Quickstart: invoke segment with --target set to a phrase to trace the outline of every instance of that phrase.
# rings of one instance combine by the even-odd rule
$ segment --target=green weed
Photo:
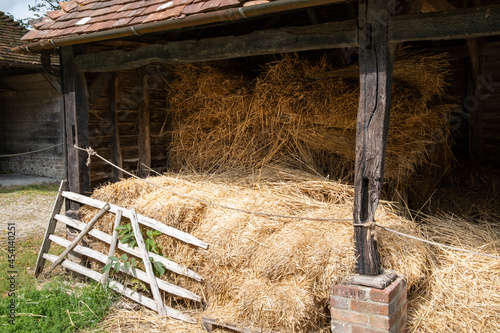
[[[101,285],[95,282],[86,284],[76,284],[75,280],[65,280],[58,278],[47,283],[38,290],[33,288],[22,289],[16,293],[16,316],[13,325],[9,313],[9,305],[12,297],[6,297],[0,298],[0,332],[74,332],[84,328],[92,328],[102,320],[113,302],[118,296]]]

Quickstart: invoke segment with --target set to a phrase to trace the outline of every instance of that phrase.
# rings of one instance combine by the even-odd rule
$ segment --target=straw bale
[[[234,169],[258,171],[269,165],[279,164],[321,175],[329,175],[333,178],[344,178],[352,175],[355,148],[356,117],[359,97],[358,66],[334,69],[324,59],[316,64],[293,55],[285,55],[279,60],[265,65],[256,79],[250,82],[243,69],[234,69],[231,64],[218,62],[198,65],[178,65],[175,71],[176,77],[170,85],[169,96],[176,118],[173,124],[173,139],[170,147],[171,161],[175,170],[184,170],[204,173],[227,172]],[[417,55],[404,55],[396,62],[385,178],[403,183],[423,165],[447,165],[452,157],[447,116],[450,105],[432,105],[431,100],[442,95],[448,63],[441,56]]]
[[[202,284],[174,274],[165,274],[164,279],[203,295],[206,304],[202,314],[229,322],[238,322],[250,326],[286,332],[317,332],[328,327],[328,297],[331,284],[342,281],[354,273],[354,249],[350,222],[324,222],[262,217],[228,210],[180,197],[133,179],[129,179],[95,190],[93,197],[129,208],[167,224],[188,232],[210,244],[209,250],[198,249],[164,235],[156,237],[164,255],[202,275],[206,279]],[[352,214],[353,187],[294,170],[276,168],[271,171],[264,169],[260,176],[212,176],[171,174],[148,179],[153,182],[178,192],[217,203],[249,210],[310,217],[350,218]],[[408,278],[409,286],[418,285],[425,277],[428,254],[426,246],[410,240],[402,242],[394,236],[380,230],[380,251],[384,267],[396,270]],[[382,203],[376,217],[379,223],[416,236],[417,228],[413,222],[399,218],[388,204]],[[109,232],[112,218],[98,222],[98,228]],[[171,302],[187,309],[197,308],[195,304],[185,303],[169,297]],[[87,219],[91,218],[93,209],[85,208]],[[133,195],[126,193],[129,187]]]
[[[414,291],[414,295],[409,304],[409,326],[412,332],[500,332],[500,261],[493,259],[455,251],[451,251],[440,248],[433,248],[433,254],[430,261],[428,279],[422,287]],[[424,233],[431,240],[449,245],[463,248],[472,251],[500,256],[500,216],[490,216],[486,219],[468,220],[451,215],[429,216],[423,228]]]

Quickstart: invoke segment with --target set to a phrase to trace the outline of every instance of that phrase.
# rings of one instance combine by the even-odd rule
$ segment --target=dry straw
[[[349,223],[281,220],[228,211],[175,196],[163,190],[144,184],[138,180],[130,179],[94,191],[93,197],[126,207],[192,234],[211,245],[208,251],[194,248],[166,236],[160,236],[158,240],[166,256],[196,271],[206,279],[202,284],[173,274],[165,276],[168,281],[182,286],[202,295],[207,303],[203,315],[263,328],[286,332],[316,332],[328,326],[327,310],[329,289],[332,283],[341,281],[353,273],[355,260],[352,239],[352,227]],[[176,175],[148,178],[153,182],[195,197],[254,211],[271,211],[280,214],[314,217],[347,218],[352,214],[353,187],[292,170],[276,169],[271,172],[264,170],[259,181],[252,177]],[[380,248],[383,266],[404,274],[412,287],[425,278],[425,264],[429,259],[426,245],[413,241],[401,242],[397,236],[379,230]],[[385,203],[377,213],[377,223],[406,233],[417,235],[417,227],[413,222],[399,218]],[[112,216],[99,222],[98,229],[111,232]],[[169,302],[192,309],[195,305],[189,305],[168,297]],[[99,248],[95,242],[92,247]]]
[[[327,218],[348,218],[352,216],[353,188],[324,178],[349,178],[353,172],[355,123],[359,91],[356,66],[334,70],[324,61],[315,64],[294,56],[285,56],[280,60],[266,65],[255,80],[248,80],[248,74],[226,63],[177,65],[176,78],[171,84],[169,98],[175,113],[171,158],[176,170],[200,172],[205,175],[173,174],[148,179],[178,192],[216,203],[254,211],[273,212],[277,214]],[[284,220],[229,211],[177,196],[132,178],[95,190],[93,197],[125,207],[192,234],[211,245],[208,251],[194,248],[164,235],[157,237],[165,255],[204,276],[206,281],[200,283],[170,273],[163,278],[204,296],[205,308],[165,295],[168,305],[187,310],[197,309],[195,316],[203,315],[255,327],[285,332],[328,332],[328,292],[331,284],[342,281],[354,272],[353,230],[350,223]],[[498,332],[500,320],[499,262],[491,259],[437,249],[413,240],[404,240],[389,232],[378,230],[379,248],[383,266],[406,276],[409,288],[409,327],[416,332]],[[411,180],[419,168],[424,167],[429,177],[437,165],[447,165],[451,157],[446,113],[450,106],[432,106],[431,101],[443,92],[446,63],[440,56],[405,55],[396,64],[386,174],[389,181],[415,187]],[[448,216],[428,217],[422,231],[413,221],[403,218],[386,202],[382,202],[376,214],[377,223],[398,231],[451,245],[498,255],[498,229],[494,224],[481,220],[474,223]],[[132,313],[122,310],[112,314],[105,324],[108,329],[130,333],[150,326],[152,331],[164,329],[169,324],[149,313]],[[110,215],[99,222],[98,228],[110,234],[114,219]],[[91,219],[94,209],[83,208],[85,219]],[[106,253],[105,246],[94,241],[91,246]],[[498,215],[489,214],[490,218],[498,223]],[[185,329],[173,325],[172,331]]]
[[[335,70],[325,60],[315,63],[288,54],[280,60],[265,65],[260,75],[254,81],[249,81],[245,72],[227,62],[177,65],[176,76],[169,89],[169,98],[176,117],[173,126],[173,139],[170,150],[172,163],[176,169],[200,172],[226,172],[233,169],[258,171],[266,165],[280,164],[320,175],[329,175],[333,178],[351,177],[355,151],[355,133],[359,94],[358,71],[357,65]],[[442,57],[423,55],[404,55],[396,62],[391,115],[391,124],[387,151],[386,178],[395,182],[406,183],[408,178],[422,165],[446,165],[451,158],[447,114],[451,105],[432,105],[431,100],[443,94],[447,63]]]
[[[421,288],[414,291],[409,304],[409,325],[413,332],[500,332],[500,261],[464,253],[433,248],[433,254],[428,265],[429,270],[427,279]],[[457,246],[470,250],[496,255],[500,255],[500,216],[486,216],[481,220],[470,221],[452,216],[427,217],[423,230],[428,239],[453,246]]]
[[[177,284],[203,295],[207,307],[203,309],[165,295],[168,305],[195,312],[196,317],[203,315],[255,327],[285,332],[326,332],[328,327],[327,310],[329,286],[344,279],[353,273],[352,227],[347,223],[292,221],[265,218],[227,211],[173,196],[166,191],[145,184],[138,180],[130,179],[97,190],[93,197],[127,207],[193,234],[211,245],[208,251],[194,248],[165,236],[158,238],[166,256],[200,273],[206,280],[201,284],[172,274],[164,276],[167,281]],[[498,281],[500,268],[498,260],[445,250],[410,240],[403,240],[394,234],[378,230],[379,249],[384,267],[395,270],[409,279],[409,327],[412,332],[451,332],[464,331],[497,332],[500,327],[500,291]],[[258,183],[253,177],[240,177],[177,175],[149,178],[153,182],[193,196],[246,209],[272,211],[277,213],[338,218],[350,216],[352,209],[352,187],[298,172],[284,169],[270,171],[266,170]],[[448,245],[499,256],[500,246],[499,216],[484,214],[482,220],[471,221],[447,215],[428,217],[420,227],[413,222],[400,217],[388,202],[383,202],[375,217],[379,224],[401,232],[422,237]],[[110,232],[114,219],[110,216],[100,222],[99,229]],[[148,316],[141,320],[152,320],[151,325],[174,325],[163,323],[159,318]],[[136,314],[130,314],[127,322],[123,317],[122,328],[133,324]],[[88,220],[93,216],[92,209],[84,208]],[[100,248],[95,241],[90,247]]]

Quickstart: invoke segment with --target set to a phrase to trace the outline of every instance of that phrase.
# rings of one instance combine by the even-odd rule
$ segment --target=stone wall
[[[0,173],[13,173],[52,178],[61,179],[65,179],[64,166],[64,158],[61,156],[57,156],[43,155],[40,153],[34,154],[3,158],[0,158]]]
[[[9,75],[0,77],[0,105],[0,172],[64,179],[64,162],[62,122],[62,103],[61,96],[49,83],[44,76],[38,73],[22,75]],[[46,150],[29,154],[6,157],[1,156],[21,154],[47,148],[47,147],[57,146]]]

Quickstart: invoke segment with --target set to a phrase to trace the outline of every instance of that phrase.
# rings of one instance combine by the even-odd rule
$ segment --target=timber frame
[[[391,100],[392,68],[395,48],[403,42],[466,39],[500,35],[500,3],[470,8],[460,8],[436,13],[395,15],[396,10],[388,7],[386,0],[359,0],[357,18],[324,23],[319,23],[314,11],[318,8],[310,8],[308,13],[313,25],[271,28],[233,36],[215,36],[167,41],[158,35],[134,37],[123,42],[128,48],[105,49],[106,41],[60,47],[60,56],[66,135],[67,174],[69,191],[84,194],[90,191],[89,169],[85,152],[75,150],[73,146],[88,147],[88,118],[89,106],[106,88],[110,96],[116,96],[116,77],[112,72],[137,68],[153,63],[176,64],[310,50],[322,50],[340,48],[358,48],[361,92],[357,123],[355,177],[354,233],[357,256],[357,273],[363,275],[377,275],[382,273],[377,251],[377,243],[372,231],[375,214],[384,177],[383,173],[388,131]],[[145,177],[148,172],[140,165],[151,163],[151,152],[149,148],[148,107],[148,97],[139,106],[140,142],[140,154],[138,172]],[[122,162],[116,124],[116,105],[110,105],[110,113],[114,123],[112,150],[113,154],[112,160],[120,166]],[[87,92],[84,76],[86,72],[99,72],[98,83],[92,84]],[[143,69],[138,71],[147,97],[146,82]],[[474,59],[472,64],[476,73],[481,68],[480,60]],[[123,175],[117,171],[112,174],[115,181]],[[475,47],[472,41],[469,49],[473,52]]]

